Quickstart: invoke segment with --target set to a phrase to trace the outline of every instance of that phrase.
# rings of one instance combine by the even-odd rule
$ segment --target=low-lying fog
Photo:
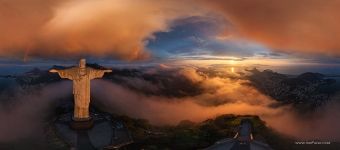
[[[187,68],[176,69],[172,75],[175,78],[186,78],[191,84],[199,87],[200,92],[197,94],[182,96],[170,96],[162,94],[154,94],[164,88],[164,85],[156,82],[151,82],[138,77],[127,77],[123,79],[128,85],[136,87],[134,89],[107,80],[99,79],[92,81],[91,86],[93,100],[93,104],[108,112],[125,115],[137,118],[143,118],[149,120],[152,124],[159,125],[169,124],[174,125],[183,120],[191,120],[197,122],[223,114],[246,114],[257,115],[268,124],[267,125],[284,134],[303,139],[319,139],[336,141],[340,141],[340,111],[339,96],[333,96],[331,101],[314,112],[302,115],[298,114],[288,105],[274,107],[277,101],[263,94],[249,84],[249,81],[236,75],[221,77],[216,76],[212,77],[199,73],[194,67],[185,67]],[[6,89],[0,93],[0,119],[2,122],[0,125],[0,143],[8,141],[15,140],[39,133],[41,133],[47,116],[51,114],[54,105],[56,100],[70,96],[72,91],[72,82],[68,81],[60,82],[46,85],[45,88],[26,91],[18,87],[12,88],[10,94],[6,93]],[[138,89],[152,89],[153,94],[148,94],[138,91]],[[147,70],[150,75],[157,73],[157,70]],[[178,90],[174,88],[170,90]]]

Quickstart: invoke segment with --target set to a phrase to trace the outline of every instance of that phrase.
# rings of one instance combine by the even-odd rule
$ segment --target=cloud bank
[[[186,67],[180,69],[162,65],[159,70],[145,70],[145,72],[154,76],[153,80],[146,80],[145,76],[129,76],[126,72],[122,73],[126,81],[131,81],[136,88],[129,88],[130,83],[122,82],[114,83],[110,81],[100,80],[93,80],[91,84],[92,103],[104,110],[115,114],[126,115],[132,117],[148,119],[153,124],[160,125],[169,124],[174,125],[183,120],[190,120],[198,122],[224,114],[232,114],[257,115],[271,127],[280,132],[301,139],[320,140],[340,141],[340,132],[337,127],[340,123],[337,119],[340,115],[339,109],[340,105],[337,101],[340,97],[333,97],[334,101],[322,107],[319,111],[302,116],[294,112],[292,108],[288,106],[272,107],[277,104],[276,101],[258,91],[258,90],[249,85],[249,81],[235,75],[231,76],[223,76],[223,74],[214,75],[210,75],[192,67]],[[0,125],[0,142],[7,142],[33,136],[43,135],[42,130],[47,117],[53,110],[52,106],[56,99],[64,98],[70,96],[72,90],[70,82],[63,82],[45,86],[41,91],[25,91],[17,90],[13,96],[0,95],[0,119],[7,121]],[[199,93],[189,94],[174,93],[179,96],[170,96],[164,93],[174,90],[184,93],[194,91],[185,91],[185,89],[178,89],[173,85],[159,84],[157,74],[165,73],[167,76],[161,75],[160,79],[169,80],[172,78],[181,81],[176,83],[182,85],[185,78],[193,84],[188,84],[194,89],[196,85],[201,89]],[[152,87],[153,94],[148,94],[140,89]],[[175,73],[161,72],[171,70]],[[161,89],[166,87],[168,90]]]
[[[70,82],[59,82],[61,83],[52,84],[45,87],[41,90],[35,90],[29,91],[23,90],[19,88],[14,89],[14,95],[6,95],[6,93],[1,93],[0,98],[0,119],[2,122],[0,125],[0,143],[4,143],[14,141],[19,139],[32,138],[42,138],[44,130],[46,117],[50,116],[53,111],[53,105],[57,99],[64,98],[71,94],[72,88]]]
[[[278,106],[277,101],[263,94],[253,87],[249,85],[247,80],[238,78],[210,76],[201,72],[194,68],[187,67],[174,71],[178,72],[170,76],[179,80],[184,77],[196,84],[192,84],[203,89],[200,94],[176,97],[172,97],[162,94],[157,94],[149,95],[134,88],[124,86],[120,83],[113,83],[109,81],[97,80],[92,83],[92,94],[95,99],[93,100],[94,104],[105,110],[112,113],[147,119],[153,124],[161,125],[168,124],[174,125],[183,120],[189,120],[199,122],[224,114],[258,115],[269,126],[283,134],[291,136],[301,140],[321,140],[340,141],[340,131],[336,128],[340,123],[336,118],[340,115],[339,106],[336,101],[339,97],[334,97],[334,103],[330,103],[322,107],[316,112],[307,113],[304,115],[299,114],[291,106]],[[157,91],[164,86],[151,83],[141,77],[138,79],[144,82],[134,82],[136,87],[140,87],[140,84],[147,85]],[[135,77],[131,77],[132,81],[136,81]]]

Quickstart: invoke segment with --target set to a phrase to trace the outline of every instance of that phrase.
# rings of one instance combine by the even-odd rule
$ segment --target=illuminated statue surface
[[[86,67],[86,60],[82,58],[79,62],[79,65],[80,66],[62,70],[52,69],[49,71],[53,73],[58,73],[61,78],[66,78],[72,80],[73,82],[74,106],[74,114],[73,119],[76,121],[85,121],[90,119],[89,113],[90,95],[90,80],[97,78],[102,78],[105,72],[113,72],[110,70],[103,70]]]

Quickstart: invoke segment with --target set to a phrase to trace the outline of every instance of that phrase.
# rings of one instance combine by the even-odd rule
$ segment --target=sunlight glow
[[[233,64],[232,65],[236,64],[236,61],[234,60],[229,60],[229,64]]]

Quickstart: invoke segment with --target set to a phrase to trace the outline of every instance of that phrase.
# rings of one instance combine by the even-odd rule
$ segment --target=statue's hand
[[[109,73],[113,71],[112,70],[104,70],[105,73]]]
[[[51,69],[51,70],[48,71],[52,73],[57,73],[59,71],[55,69]]]

